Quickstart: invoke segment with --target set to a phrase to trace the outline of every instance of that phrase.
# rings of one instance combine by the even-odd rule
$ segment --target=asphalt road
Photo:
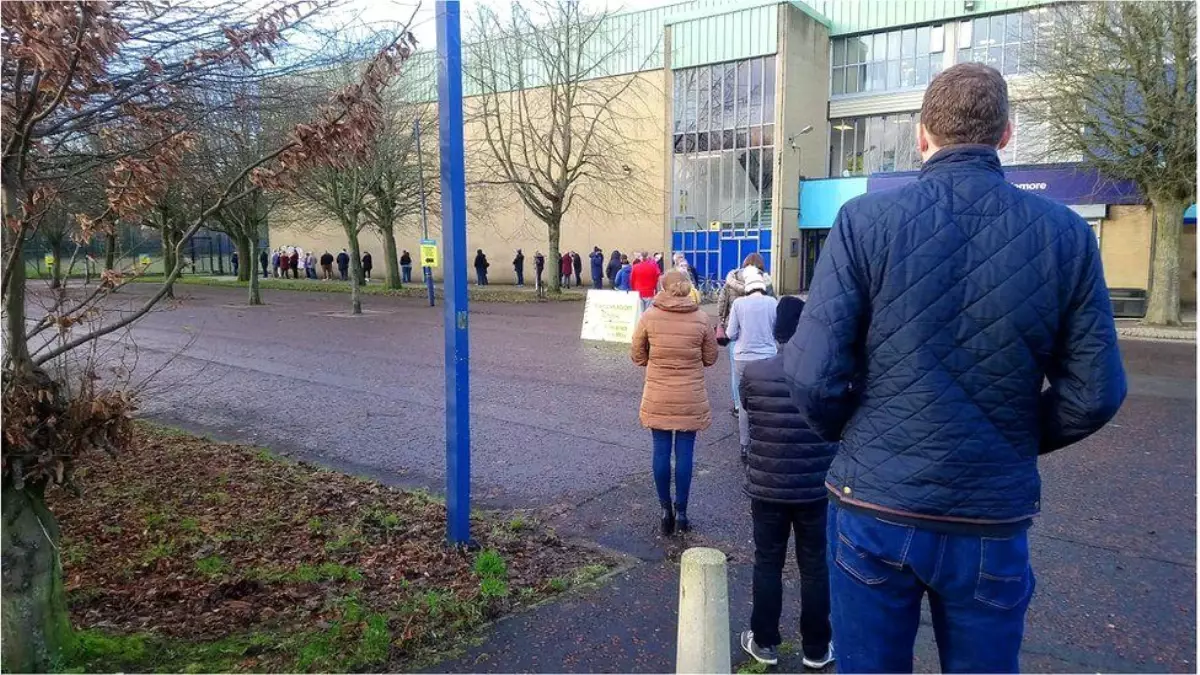
[[[472,482],[479,504],[534,509],[561,532],[617,549],[640,561],[608,584],[497,624],[482,644],[436,669],[462,671],[673,671],[678,542],[657,538],[648,435],[636,422],[642,375],[621,347],[579,341],[582,304],[549,303],[520,305],[476,304],[471,315]],[[145,393],[144,415],[217,437],[253,443],[398,483],[439,489],[444,481],[444,405],[442,312],[415,300],[367,297],[365,317],[344,316],[349,301],[338,295],[267,291],[267,307],[246,308],[234,289],[182,287],[178,305],[146,317],[134,331],[138,373],[162,368]],[[1132,393],[1115,421],[1091,439],[1043,459],[1043,513],[1031,533],[1038,588],[1029,616],[1023,666],[1028,671],[1196,672],[1196,418],[1195,345],[1123,341]],[[724,356],[707,377],[715,424],[700,436],[690,511],[697,532],[686,544],[715,545],[731,555],[731,612],[735,633],[748,620],[750,543],[749,505],[741,494],[735,420],[726,413],[730,401],[728,362]],[[938,668],[928,625],[919,638],[917,669]],[[786,602],[784,638],[795,637],[795,600]],[[788,598],[799,597],[791,581]]]

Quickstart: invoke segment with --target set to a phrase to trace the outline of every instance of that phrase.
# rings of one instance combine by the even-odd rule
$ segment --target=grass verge
[[[591,549],[569,545],[524,514],[481,512],[472,514],[472,528],[481,550],[468,553],[444,547],[445,505],[424,492],[393,489],[374,482],[282,459],[260,449],[213,441],[140,423],[135,444],[115,459],[94,454],[83,461],[77,479],[85,491],[81,498],[55,488],[48,499],[61,525],[65,581],[77,640],[64,672],[354,672],[402,670],[471,639],[479,626],[511,611],[543,601],[571,587],[587,584],[612,569],[616,562]]]
[[[547,294],[539,298],[532,287],[522,287],[498,285],[482,287],[471,285],[468,289],[468,299],[474,302],[518,303],[541,302],[582,302],[586,296],[585,290],[573,289],[565,290],[558,295]],[[283,279],[267,278],[259,280],[263,291],[282,290],[350,294],[349,282],[300,279]],[[423,299],[427,297],[427,289],[420,283],[407,284],[401,289],[387,289],[381,281],[376,280],[360,288],[364,295],[384,296]],[[248,284],[229,277],[211,276],[181,276],[175,283],[182,286],[205,286],[246,289]],[[134,283],[161,283],[162,276],[145,276],[134,279]],[[439,299],[443,297],[442,287],[435,284],[435,297]]]

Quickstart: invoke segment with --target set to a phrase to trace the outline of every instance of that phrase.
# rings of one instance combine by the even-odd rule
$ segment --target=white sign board
[[[641,303],[638,293],[613,290],[588,290],[580,339],[625,343],[630,344],[640,315]]]

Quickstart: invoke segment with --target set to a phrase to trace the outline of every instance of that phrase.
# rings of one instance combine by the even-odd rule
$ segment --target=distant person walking
[[[239,257],[237,251],[233,251],[230,256],[230,260],[232,269],[232,273],[235,277],[238,275],[239,265]]]
[[[373,262],[371,254],[369,252],[365,252],[362,257],[361,264],[364,277],[364,283],[369,282],[371,278],[371,273],[373,266]]]
[[[535,273],[535,288],[539,293],[544,289],[543,275],[545,268],[545,256],[539,251],[535,251],[534,261]]]
[[[412,260],[408,250],[403,250],[400,259],[400,264],[402,272],[402,283],[410,283],[412,279]]]
[[[337,255],[337,263],[340,280],[344,281],[348,281],[348,271],[350,263],[350,257],[346,249],[344,249]]]
[[[318,278],[317,269],[317,259],[315,255],[312,251],[308,251],[306,258],[306,274],[308,279],[315,280]]]
[[[622,266],[622,256],[620,252],[614,249],[611,254],[605,271],[605,275],[611,288],[616,288],[616,276]]]
[[[594,247],[593,251],[589,254],[590,266],[590,270],[594,289],[603,289],[604,265],[605,262],[604,255],[599,247]]]
[[[573,262],[571,255],[568,251],[562,254],[560,262],[560,268],[561,272],[560,277],[561,286],[565,289],[569,289],[571,285]]]
[[[790,392],[782,371],[782,356],[750,362],[742,372],[740,397],[749,420],[749,451],[744,492],[750,497],[754,544],[753,603],[749,630],[741,633],[740,646],[761,664],[774,665],[778,662],[778,645],[782,642],[779,627],[783,598],[782,574],[792,531],[795,535],[796,562],[800,573],[800,631],[803,666],[821,670],[834,659],[831,641],[829,578],[826,556],[827,493],[824,485],[826,473],[837,450],[837,444],[825,441],[809,428],[791,401]],[[773,338],[781,345],[788,343],[794,333],[805,304],[798,297],[786,296],[778,300]],[[745,303],[750,298],[742,298],[736,304]]]
[[[279,260],[279,270],[281,278],[287,279],[290,268],[291,267],[292,257],[286,249],[280,253]]]
[[[323,280],[333,280],[333,273],[332,269],[334,261],[334,257],[330,252],[325,251],[320,258],[320,262]]]
[[[652,307],[643,314],[635,329],[631,349],[633,363],[647,368],[640,410],[641,425],[651,430],[653,443],[653,476],[662,512],[660,524],[663,536],[690,531],[688,508],[696,432],[709,428],[711,420],[703,369],[716,363],[718,351],[707,316],[690,297],[691,284],[685,275],[672,271],[667,274],[661,292],[654,298]],[[671,452],[675,457],[675,495],[671,494]]]
[[[272,273],[272,277],[279,278],[280,262],[281,257],[279,249],[272,251],[270,259]]]
[[[263,277],[267,279],[268,275],[269,255],[266,249],[263,249],[259,255],[259,262]]]
[[[524,273],[525,257],[521,249],[517,249],[516,254],[513,260],[513,266],[517,281],[517,287],[524,287]]]
[[[740,382],[744,370],[750,363],[775,356],[777,352],[774,330],[777,300],[766,294],[766,283],[756,268],[751,267],[746,270],[744,275],[746,295],[733,302],[726,334],[734,346],[732,366],[737,370],[737,381]],[[741,456],[744,462],[749,449],[749,419],[744,406],[739,406],[739,436]]]
[[[299,279],[299,267],[300,257],[298,249],[292,249],[289,256],[289,264],[288,266],[292,272],[292,279]]]
[[[573,251],[570,254],[572,261],[572,267],[574,274],[576,287],[580,287],[582,284],[581,272],[582,274],[582,260],[580,256],[577,252]]]
[[[490,264],[489,264],[485,255],[481,249],[477,249],[477,253],[474,262],[474,266],[477,277],[477,285],[482,286],[488,285],[487,271]]]
[[[826,477],[829,500],[827,530],[833,632],[843,672],[912,672],[914,645],[927,595],[942,672],[1018,673],[1027,612],[1035,587],[1029,530],[1042,505],[1038,458],[1087,438],[1114,417],[1127,394],[1126,380],[1096,236],[1085,220],[1069,208],[1007,182],[998,152],[1013,138],[1008,86],[1002,74],[981,63],[961,63],[937,75],[925,90],[915,137],[923,163],[918,180],[901,187],[857,197],[842,205],[817,263],[807,304],[795,335],[783,349],[783,371],[800,414],[821,437],[840,444]]]
[[[621,266],[614,278],[613,285],[615,289],[622,291],[628,292],[632,290],[631,283],[631,278],[632,266],[628,257],[623,255],[620,262]]]

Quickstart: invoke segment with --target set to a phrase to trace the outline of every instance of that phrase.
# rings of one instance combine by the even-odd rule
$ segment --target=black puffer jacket
[[[741,401],[749,416],[750,440],[745,491],[752,499],[791,504],[825,500],[828,493],[824,485],[826,473],[837,450],[837,444],[824,442],[802,419],[792,401],[789,387],[783,376],[782,355],[753,362],[746,366],[740,385]]]

